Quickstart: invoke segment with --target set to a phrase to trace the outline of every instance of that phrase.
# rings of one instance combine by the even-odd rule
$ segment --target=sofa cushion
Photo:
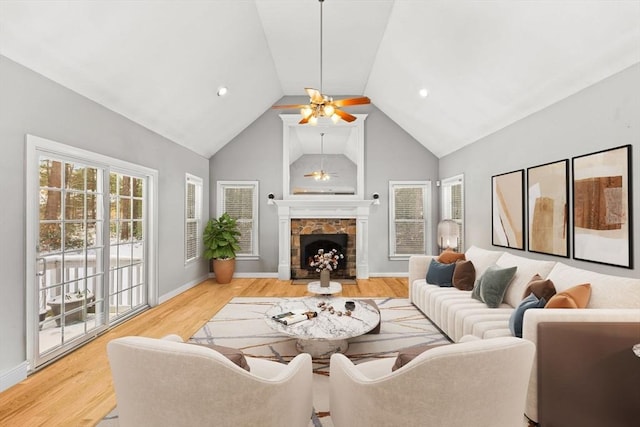
[[[494,265],[488,268],[484,273],[476,282],[471,295],[475,299],[482,301],[490,308],[497,308],[502,302],[507,289],[517,269],[516,266],[504,268]]]
[[[531,279],[535,274],[539,274],[541,277],[546,278],[556,263],[555,261],[544,261],[532,259],[508,253],[504,253],[496,262],[496,266],[507,267],[517,266],[517,270],[510,284],[504,297],[504,301],[511,306],[515,308],[520,303],[523,294]]]
[[[463,253],[458,253],[451,250],[445,250],[445,251],[441,253],[437,260],[441,263],[449,264],[454,263],[460,260],[465,260],[465,254]]]
[[[546,305],[545,308],[586,308],[590,299],[591,291],[591,285],[587,283],[585,284],[577,285],[553,296]]]
[[[558,261],[547,277],[553,282],[557,292],[563,291],[580,283],[591,283],[591,294],[587,308],[632,308],[636,309],[640,308],[640,278],[636,277],[624,277],[611,274],[604,274],[569,266]]]
[[[521,302],[516,308],[511,315],[509,321],[509,328],[514,337],[522,338],[522,331],[523,319],[525,311],[532,308],[544,308],[546,303],[546,298],[538,298],[535,294],[531,294],[521,301]]]
[[[452,281],[453,286],[461,290],[469,291],[472,290],[475,282],[476,272],[473,263],[470,261],[461,260],[456,262],[454,271]]]
[[[480,277],[489,266],[494,265],[499,258],[505,253],[503,252],[484,249],[475,246],[471,246],[465,253],[466,260],[472,261],[473,264],[476,271],[476,277]]]
[[[449,263],[447,264],[439,262],[432,258],[427,272],[426,279],[427,283],[437,285],[443,287],[452,287],[452,279],[454,272],[455,267],[455,263]]]
[[[535,295],[539,299],[543,298],[548,301],[556,294],[556,290],[553,282],[549,279],[542,279],[539,274],[535,274],[532,278],[527,286],[523,295],[523,300],[531,294]]]
[[[407,348],[400,350],[397,356],[394,364],[391,370],[394,371],[400,368],[405,365],[411,361],[416,357],[426,351],[439,346],[448,345],[448,343],[441,343],[439,344],[426,344],[418,345]]]
[[[229,347],[211,344],[199,343],[194,343],[190,342],[189,344],[199,345],[200,346],[207,347],[216,351],[221,354],[234,363],[245,370],[250,371],[250,367],[245,357],[243,352],[241,350]]]

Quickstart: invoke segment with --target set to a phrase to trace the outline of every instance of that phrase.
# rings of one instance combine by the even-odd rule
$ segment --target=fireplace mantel
[[[368,241],[368,224],[371,206],[377,202],[376,200],[341,200],[319,197],[311,199],[302,199],[270,200],[278,207],[279,227],[279,248],[278,279],[283,280],[290,280],[291,276],[291,218],[356,218],[356,278],[365,279],[369,278]]]

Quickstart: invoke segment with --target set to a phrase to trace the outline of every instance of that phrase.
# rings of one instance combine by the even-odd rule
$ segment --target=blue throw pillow
[[[517,337],[522,338],[523,319],[525,311],[531,308],[544,308],[547,301],[543,298],[538,299],[534,294],[530,294],[529,296],[522,300],[518,306],[513,312],[510,318],[509,323],[509,327],[513,336]]]
[[[455,268],[456,263],[446,264],[438,262],[434,259],[432,259],[427,272],[426,279],[427,283],[437,285],[443,287],[452,287],[452,279]]]

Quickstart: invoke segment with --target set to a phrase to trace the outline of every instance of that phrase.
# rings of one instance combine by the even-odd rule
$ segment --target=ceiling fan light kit
[[[362,97],[350,98],[334,101],[332,97],[322,94],[322,82],[323,78],[322,74],[323,56],[323,4],[324,0],[318,0],[320,4],[320,90],[312,88],[304,88],[309,97],[309,104],[297,105],[277,105],[272,107],[275,109],[300,109],[300,113],[302,118],[298,124],[304,124],[317,125],[319,117],[325,117],[330,118],[335,125],[341,120],[348,122],[356,121],[356,117],[338,108],[356,105],[370,104],[370,99],[364,96]]]

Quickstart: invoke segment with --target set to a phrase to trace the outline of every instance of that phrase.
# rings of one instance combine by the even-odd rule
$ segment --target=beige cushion
[[[547,261],[535,260],[515,255],[508,253],[504,253],[498,260],[496,264],[501,267],[508,267],[517,266],[516,272],[504,296],[504,301],[514,308],[517,307],[521,300],[526,287],[531,279],[535,274],[539,274],[542,278],[546,278],[556,263],[555,261]]]
[[[476,246],[471,246],[465,253],[466,260],[472,261],[473,264],[476,271],[476,277],[480,277],[489,266],[494,265],[497,261],[504,253],[500,251],[495,251],[483,249]]]

